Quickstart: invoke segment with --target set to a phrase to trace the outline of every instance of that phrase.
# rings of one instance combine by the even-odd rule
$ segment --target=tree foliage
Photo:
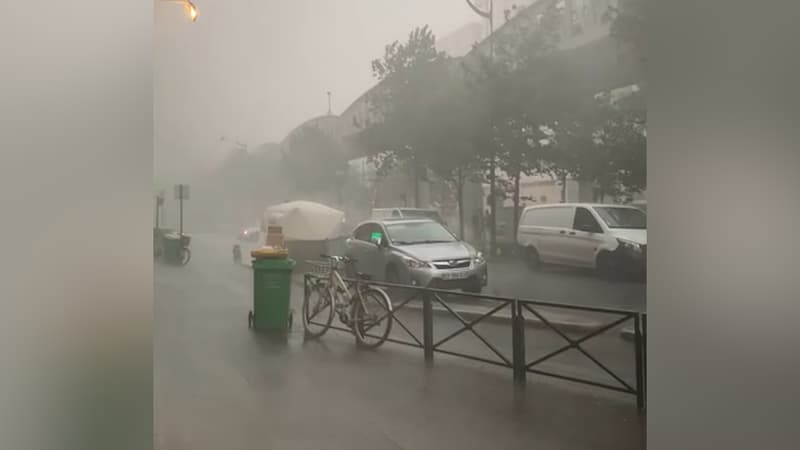
[[[289,138],[286,146],[282,150],[282,159],[285,169],[291,177],[298,192],[309,193],[317,192],[328,189],[332,186],[340,186],[344,179],[348,167],[345,152],[338,140],[328,134],[318,127],[314,126],[308,126],[303,128]]]
[[[647,55],[647,39],[645,31],[645,20],[646,0],[619,0],[617,7],[609,7],[608,15],[611,21],[610,31],[610,35],[622,44],[628,46],[634,50],[642,61],[646,61]]]
[[[433,151],[421,132],[428,125],[435,102],[434,94],[447,85],[449,73],[449,58],[435,47],[436,38],[430,29],[426,26],[412,30],[404,44],[396,41],[386,46],[384,57],[372,62],[373,74],[380,83],[368,99],[374,120],[367,124],[360,140],[378,164],[380,173],[384,173],[399,162],[411,161],[421,165],[425,164],[425,153]]]
[[[606,97],[593,98],[587,91],[584,74],[578,73],[563,52],[556,51],[566,15],[553,4],[534,21],[512,21],[491,38],[491,50],[480,49],[459,62],[437,50],[435,36],[427,26],[414,29],[403,44],[397,41],[386,46],[383,57],[372,62],[372,71],[379,83],[369,98],[373,118],[358,133],[357,141],[367,150],[381,177],[401,165],[412,166],[417,174],[431,171],[452,185],[460,202],[463,183],[477,175],[490,184],[492,192],[508,192],[519,207],[520,178],[531,174],[548,175],[562,182],[571,178],[590,181],[608,196],[628,195],[646,189],[646,116],[642,91],[636,92],[625,100],[616,100]],[[621,0],[618,8],[609,10],[612,36],[642,54],[646,54],[642,30],[644,25],[644,0]]]

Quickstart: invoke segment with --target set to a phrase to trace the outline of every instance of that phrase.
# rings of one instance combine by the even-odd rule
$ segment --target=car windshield
[[[445,228],[441,224],[431,221],[423,222],[412,222],[389,224],[386,227],[388,237],[394,243],[400,245],[408,245],[428,243],[453,242],[457,239]]]
[[[608,207],[595,207],[595,209],[609,228],[616,229],[646,229],[646,214],[641,210],[634,208]]]

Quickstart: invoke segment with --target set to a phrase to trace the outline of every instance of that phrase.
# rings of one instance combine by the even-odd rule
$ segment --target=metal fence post
[[[642,343],[641,347],[642,357],[642,372],[643,386],[642,386],[644,402],[646,406],[647,400],[647,317],[646,313],[641,315],[642,327]]]
[[[513,360],[513,370],[515,383],[519,385],[525,385],[527,372],[526,364],[525,339],[525,329],[524,318],[522,312],[522,305],[518,300],[514,300],[512,304],[512,338]]]
[[[635,350],[636,380],[636,388],[637,406],[640,412],[645,409],[644,394],[644,381],[643,372],[644,368],[642,346],[642,336],[640,320],[640,316],[638,313],[634,315],[635,340],[634,344]]]
[[[434,351],[433,344],[433,313],[432,302],[430,297],[431,293],[425,292],[423,294],[423,340],[424,354],[426,365],[431,366],[433,363],[433,355]]]

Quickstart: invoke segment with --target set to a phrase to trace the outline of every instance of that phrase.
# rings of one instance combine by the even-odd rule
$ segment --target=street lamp
[[[489,195],[490,201],[489,208],[489,253],[494,257],[496,250],[496,208],[497,198],[496,175],[496,153],[494,147],[490,147],[491,155],[489,170]],[[465,0],[469,7],[478,15],[483,18],[488,20],[489,26],[489,35],[487,39],[489,46],[489,57],[490,63],[494,63],[494,0],[489,0],[488,11],[481,10],[474,2],[474,0]],[[490,118],[490,125],[493,125],[494,118]],[[490,114],[493,112],[490,107]]]
[[[162,2],[167,3],[172,3],[181,4],[184,8],[188,16],[192,22],[196,22],[198,15],[198,11],[195,5],[189,0],[161,0]]]

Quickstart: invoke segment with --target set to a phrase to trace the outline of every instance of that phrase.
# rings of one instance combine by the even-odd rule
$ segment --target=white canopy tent
[[[268,224],[280,225],[283,229],[283,233],[285,241],[318,241],[336,239],[344,234],[345,213],[341,211],[318,203],[306,201],[293,201],[270,206],[265,210],[262,220],[262,229]]]

